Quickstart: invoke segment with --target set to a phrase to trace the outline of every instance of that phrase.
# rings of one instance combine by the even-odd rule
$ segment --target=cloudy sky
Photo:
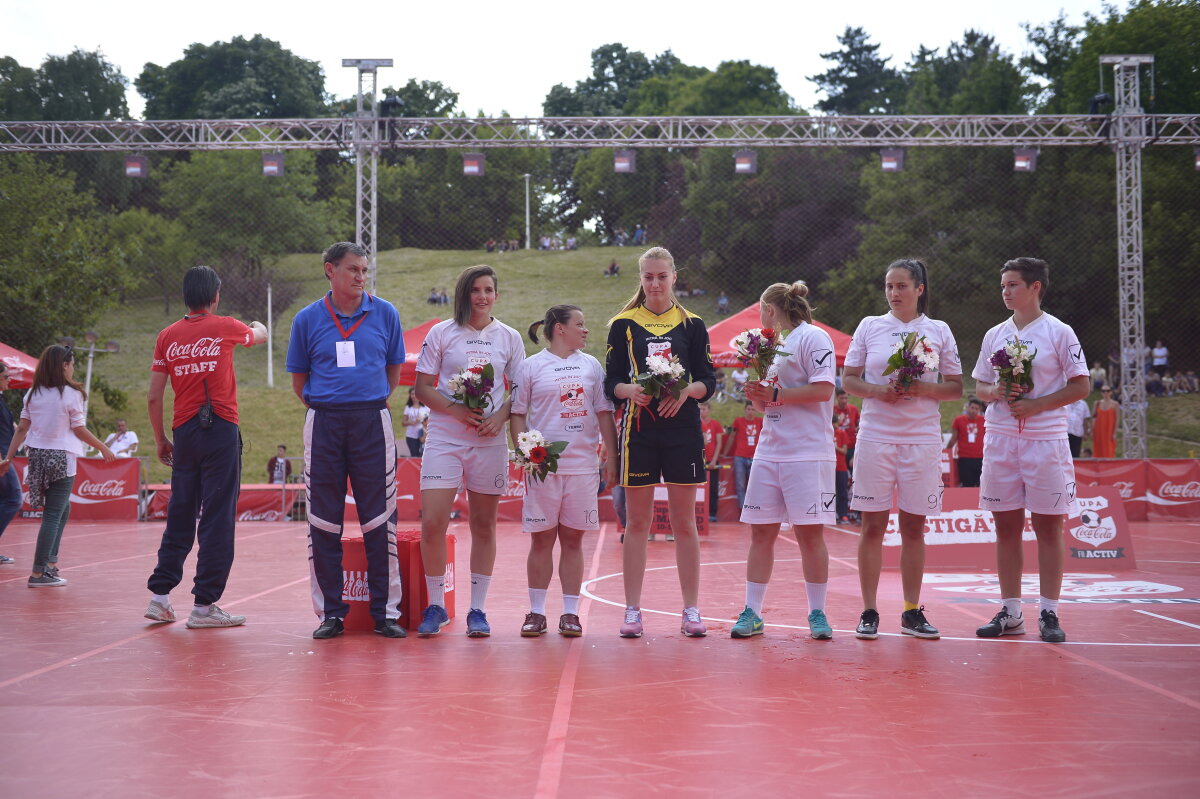
[[[131,83],[148,61],[164,65],[178,59],[191,42],[209,43],[260,33],[324,67],[327,91],[342,98],[356,93],[356,71],[341,67],[341,58],[393,58],[395,67],[381,71],[380,86],[401,84],[412,78],[440,81],[459,93],[459,108],[471,116],[477,113],[538,116],[547,90],[557,82],[571,86],[589,72],[591,49],[615,41],[653,56],[669,48],[686,63],[714,68],[725,60],[746,60],[776,68],[782,86],[801,107],[811,108],[818,98],[808,77],[828,68],[819,55],[839,48],[836,38],[847,25],[864,27],[895,65],[903,64],[919,44],[941,48],[971,27],[992,34],[1004,49],[1017,55],[1027,50],[1022,23],[1047,24],[1062,10],[1073,25],[1082,23],[1085,13],[1101,14],[1102,0],[933,0],[902,3],[858,0],[837,3],[796,1],[741,4],[698,0],[689,3],[609,2],[528,2],[381,3],[367,15],[355,16],[360,4],[338,3],[212,0],[188,4],[173,0],[125,0],[118,4],[99,4],[91,0],[0,0],[0,52],[34,68],[49,54],[63,55],[75,48],[100,49],[130,79],[129,106],[136,118],[144,105]]]

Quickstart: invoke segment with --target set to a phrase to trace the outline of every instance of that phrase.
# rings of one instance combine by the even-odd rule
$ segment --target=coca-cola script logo
[[[173,343],[167,348],[166,357],[168,361],[209,357],[216,357],[220,355],[222,339],[218,337],[203,337],[194,342],[185,344]]]
[[[1113,481],[1112,486],[1118,490],[1119,494],[1122,499],[1128,499],[1132,498],[1133,494],[1134,483],[1131,481]]]
[[[267,510],[265,511],[245,511],[241,513],[237,517],[239,521],[276,521],[287,520],[284,512],[277,510]]]
[[[1158,491],[1159,496],[1183,499],[1200,499],[1200,481],[1193,480],[1182,484],[1175,484],[1168,481],[1164,482],[1160,487]]]
[[[126,480],[111,479],[103,482],[94,482],[85,478],[76,488],[75,493],[81,497],[104,499],[123,498],[126,494]]]

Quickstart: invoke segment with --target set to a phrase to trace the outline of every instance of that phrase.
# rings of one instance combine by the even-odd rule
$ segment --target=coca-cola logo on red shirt
[[[221,346],[223,339],[219,337],[204,337],[189,343],[172,342],[166,350],[166,359],[170,361],[208,357],[218,357],[221,352]]]
[[[79,497],[104,498],[123,498],[126,494],[126,481],[113,479],[101,482],[85,479],[75,488],[75,492]]]

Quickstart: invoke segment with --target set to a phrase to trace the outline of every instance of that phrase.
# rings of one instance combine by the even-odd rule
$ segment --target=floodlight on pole
[[[631,174],[636,172],[636,151],[629,149],[620,149],[614,151],[614,172]]]
[[[531,249],[530,202],[530,182],[531,174],[526,172],[523,176],[525,184],[525,249]]]
[[[757,174],[757,162],[756,151],[752,150],[740,150],[735,153],[735,174]]]
[[[377,72],[379,68],[393,66],[393,59],[360,59],[346,58],[342,60],[342,67],[356,68],[358,72],[358,87],[356,109],[352,122],[356,177],[355,242],[367,250],[370,269],[369,291],[375,292],[377,276],[377,246],[378,192],[377,188],[379,144],[379,123],[376,96]]]
[[[903,170],[904,162],[904,150],[900,149],[883,149],[880,151],[881,159],[881,169],[885,172],[898,172]]]
[[[1014,152],[1014,171],[1019,172],[1034,172],[1036,168],[1038,154],[1038,150],[1027,148],[1016,148]]]

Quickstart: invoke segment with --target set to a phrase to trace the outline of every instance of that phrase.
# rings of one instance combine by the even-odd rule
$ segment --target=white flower
[[[1014,376],[1018,375],[1022,375],[1024,372],[1024,365],[1020,360],[1014,363],[1012,368],[1012,372]]]
[[[648,371],[655,375],[668,375],[672,374],[672,365],[671,361],[661,355],[655,354],[647,356],[646,364]]]

